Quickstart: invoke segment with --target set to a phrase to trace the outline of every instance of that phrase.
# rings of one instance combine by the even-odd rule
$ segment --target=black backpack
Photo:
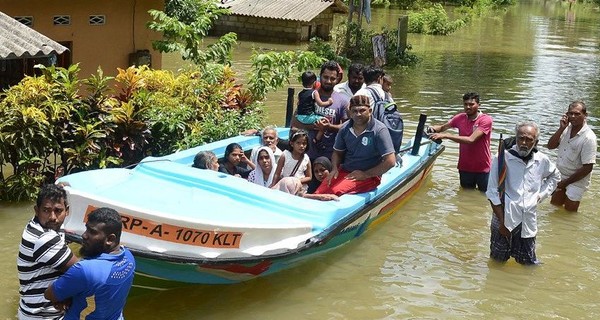
[[[375,101],[374,100],[373,116],[378,120],[385,124],[390,134],[396,154],[397,152],[398,154],[402,145],[403,131],[403,126],[404,128],[402,117],[395,102],[391,101],[387,101],[383,99],[378,95],[377,91],[372,88],[367,88],[371,93]]]

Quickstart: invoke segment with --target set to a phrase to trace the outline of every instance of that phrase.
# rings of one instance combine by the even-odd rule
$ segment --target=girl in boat
[[[248,181],[265,187],[270,187],[273,183],[273,179],[275,175],[276,167],[275,159],[274,154],[272,150],[269,146],[263,146],[258,148],[254,155],[252,159],[252,163],[256,164],[256,168],[249,173]]]
[[[310,160],[306,152],[308,149],[308,133],[304,130],[299,130],[291,136],[288,149],[284,151],[279,160],[277,166],[273,185],[283,178],[286,177],[294,177],[298,178],[303,186],[303,190],[306,191],[307,185],[312,180],[312,170]]]
[[[218,171],[224,173],[247,179],[249,174],[251,170],[255,169],[255,165],[246,157],[241,146],[237,143],[230,143],[226,148],[224,158],[220,163]],[[246,165],[251,168],[247,170]]]

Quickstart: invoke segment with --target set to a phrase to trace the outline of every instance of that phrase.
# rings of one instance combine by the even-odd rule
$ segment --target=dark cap
[[[371,107],[370,100],[371,99],[367,96],[363,95],[354,95],[350,100],[350,107],[357,106],[364,106]]]

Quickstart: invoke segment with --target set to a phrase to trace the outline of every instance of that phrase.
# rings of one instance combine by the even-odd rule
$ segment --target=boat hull
[[[385,191],[365,196],[364,205],[349,212],[325,227],[308,235],[297,246],[284,250],[273,250],[257,255],[222,256],[216,257],[175,255],[155,250],[149,250],[141,246],[128,246],[136,258],[136,277],[133,285],[138,288],[152,290],[163,290],[193,284],[231,284],[250,280],[257,277],[267,276],[292,267],[339,247],[371,230],[399,211],[400,206],[412,196],[423,183],[431,171],[435,160],[444,149],[442,145],[426,142],[417,155],[405,155],[406,169],[392,184],[389,180]],[[78,224],[68,224],[66,229],[68,240],[81,242],[81,231],[75,231],[84,220],[80,215],[76,219]],[[88,211],[95,206],[89,202],[79,201],[77,212]],[[129,236],[127,227],[124,231],[125,240]],[[113,203],[113,207],[121,208],[118,203]],[[75,190],[67,188],[71,193],[75,194]],[[75,225],[73,231],[67,227]],[[124,210],[118,209],[122,214]],[[321,203],[322,207],[327,203]]]

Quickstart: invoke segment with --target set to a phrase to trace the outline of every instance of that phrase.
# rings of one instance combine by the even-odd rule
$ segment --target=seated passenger
[[[261,136],[261,146],[266,146],[270,147],[275,158],[274,164],[278,163],[279,158],[283,152],[278,147],[279,139],[277,130],[272,126],[266,126],[260,134]],[[252,151],[250,159],[255,159],[256,153],[260,147],[254,147]]]
[[[261,146],[257,151],[251,161],[256,164],[256,168],[250,172],[248,177],[248,181],[262,186],[267,187],[271,186],[272,184],[276,169],[275,168],[276,165],[274,156],[272,151],[270,147],[266,146]]]
[[[218,171],[219,167],[218,159],[215,154],[211,151],[201,151],[196,154],[192,167],[202,169],[207,169],[215,171]]]
[[[296,177],[283,177],[279,182],[275,184],[272,188],[283,192],[302,197],[309,199],[324,201],[330,201],[332,200],[339,201],[339,197],[334,194],[311,194],[305,193],[303,186],[300,179]]]
[[[285,177],[294,177],[299,178],[301,183],[305,186],[303,188],[306,192],[308,182],[310,182],[312,178],[312,172],[310,160],[306,153],[308,146],[308,133],[303,130],[299,130],[292,135],[290,139],[290,145],[289,150],[285,150],[279,160],[277,166],[274,183],[276,183],[281,179]]]
[[[396,162],[394,147],[387,127],[379,121],[373,118],[371,106],[369,97],[362,95],[355,95],[350,101],[350,121],[346,122],[336,137],[332,162],[333,168],[329,175],[314,193],[321,194],[335,194],[339,196],[349,193],[359,193],[371,191],[380,184],[382,175],[394,166]]]
[[[313,178],[309,184],[307,193],[311,194],[315,192],[315,191],[319,186],[321,182],[327,178],[332,169],[332,163],[327,157],[321,156],[316,159],[312,162],[313,172]]]
[[[253,169],[255,169],[255,165],[246,157],[241,146],[236,143],[230,143],[226,148],[225,152],[224,159],[220,162],[218,170],[220,172],[247,179],[250,172]],[[247,169],[246,166],[247,165],[252,169]],[[245,165],[240,165],[243,163]]]

